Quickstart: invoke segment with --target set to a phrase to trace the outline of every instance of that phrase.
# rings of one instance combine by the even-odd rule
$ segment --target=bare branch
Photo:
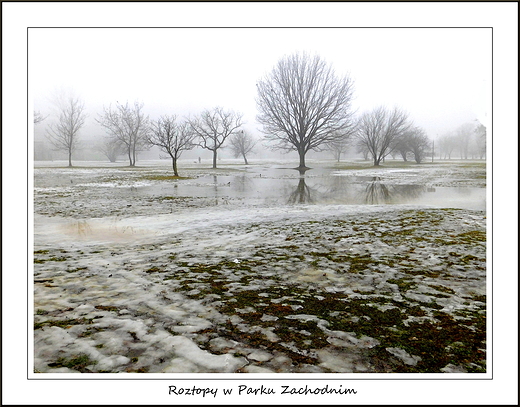
[[[49,125],[46,136],[54,147],[58,150],[65,150],[68,154],[69,167],[72,167],[72,154],[78,146],[79,142],[79,131],[84,124],[87,116],[84,111],[85,110],[84,103],[78,97],[70,96],[68,99],[56,101],[56,104],[59,110],[59,114],[58,121]]]
[[[247,133],[242,130],[233,134],[230,139],[230,147],[235,157],[242,156],[246,165],[248,165],[247,156],[253,149],[257,142]]]
[[[38,124],[40,123],[48,117],[49,116],[43,116],[39,111],[35,111],[33,115],[34,124]]]
[[[183,151],[190,150],[195,147],[195,138],[196,136],[188,122],[176,123],[177,119],[175,115],[167,116],[161,116],[158,120],[152,122],[151,126],[151,130],[147,138],[147,142],[151,145],[159,146],[160,150],[168,154],[172,160],[172,166],[174,171],[174,175],[178,177],[177,162]]]
[[[354,133],[355,123],[351,103],[353,96],[353,81],[348,77],[337,78],[332,68],[317,56],[311,57],[305,54],[294,54],[279,61],[270,74],[257,83],[258,96],[256,101],[259,111],[257,119],[263,126],[266,139],[274,143],[272,149],[297,150],[300,157],[300,167],[305,168],[305,154],[310,150],[320,151],[326,144],[334,141],[341,135]]]
[[[397,148],[399,138],[410,128],[411,124],[408,120],[408,115],[397,107],[390,111],[381,106],[376,108],[372,111],[363,114],[359,120],[356,135],[359,144],[370,153],[373,159],[375,166],[378,166],[383,159]]]
[[[107,130],[109,136],[116,140],[124,146],[130,162],[130,166],[135,166],[137,155],[136,153],[141,149],[145,148],[147,136],[149,131],[149,118],[143,114],[143,103],[134,102],[132,107],[127,102],[124,106],[117,101],[115,109],[112,109],[111,104],[108,108],[104,107],[103,112],[96,121]]]
[[[242,114],[231,111],[224,111],[222,107],[217,107],[212,110],[205,110],[198,116],[192,119],[187,120],[193,132],[199,139],[199,146],[213,152],[213,168],[216,168],[216,162],[217,152],[223,145],[227,138],[243,125],[242,118]]]

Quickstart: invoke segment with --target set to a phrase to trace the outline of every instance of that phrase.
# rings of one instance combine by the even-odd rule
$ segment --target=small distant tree
[[[346,153],[351,143],[351,134],[349,131],[348,133],[344,133],[337,135],[337,138],[327,143],[327,149],[332,152],[335,159],[340,163],[341,155]]]
[[[235,158],[242,156],[246,165],[248,165],[247,156],[254,148],[257,142],[253,138],[252,136],[243,130],[240,130],[232,135],[229,140],[230,144],[230,147]]]
[[[416,163],[420,163],[423,161],[431,147],[431,142],[423,128],[415,127],[408,133],[407,141],[409,149],[414,156]]]
[[[193,149],[195,145],[195,140],[196,136],[188,122],[177,123],[177,119],[175,115],[164,115],[157,120],[151,122],[151,130],[147,139],[149,144],[159,147],[160,150],[168,154],[172,160],[172,166],[175,176],[179,176],[177,165],[179,159],[183,151]]]
[[[406,131],[400,136],[402,137],[397,138],[392,150],[394,151],[391,154],[394,156],[397,152],[401,157],[406,163],[408,160],[408,156],[411,151],[410,148],[410,139],[414,133],[411,131]]]
[[[372,157],[375,166],[379,166],[381,161],[395,149],[398,141],[409,128],[408,115],[400,109],[395,108],[391,111],[383,107],[378,107],[372,111],[363,114],[360,118],[356,135],[359,143],[367,149]]]
[[[437,144],[439,149],[439,154],[445,158],[443,159],[450,159],[457,144],[456,137],[453,133],[450,132],[440,137]]]
[[[125,153],[124,147],[118,139],[110,138],[105,138],[102,143],[98,145],[97,150],[107,157],[110,162],[116,162],[118,156]]]
[[[55,100],[55,105],[58,111],[58,118],[56,122],[51,123],[47,129],[47,137],[56,150],[65,150],[68,154],[68,166],[72,168],[72,155],[79,145],[79,131],[84,124],[87,116],[85,112],[84,102],[77,97],[72,95],[67,97],[63,95],[59,95]]]
[[[263,127],[265,139],[273,143],[271,148],[286,151],[297,151],[299,155],[299,168],[306,169],[305,156],[309,150],[322,151],[327,144],[352,131],[355,124],[351,103],[353,98],[353,81],[347,76],[337,76],[332,67],[317,55],[312,57],[306,54],[294,54],[282,58],[268,75],[257,83],[258,96],[256,101],[259,112],[257,119]]]
[[[460,154],[460,158],[468,159],[469,152],[470,148],[470,144],[473,136],[475,127],[473,123],[464,123],[457,128],[455,133]]]
[[[217,168],[217,152],[223,145],[227,138],[243,125],[242,114],[231,111],[226,111],[221,107],[217,107],[212,110],[205,110],[199,115],[194,118],[188,120],[191,129],[198,138],[200,147],[212,151],[213,155],[213,168]]]
[[[360,142],[360,140],[356,140],[356,152],[360,153],[363,155],[363,159],[366,161],[370,160],[369,159],[370,152],[368,148],[364,143]]]
[[[483,124],[479,123],[478,124],[475,129],[475,139],[477,151],[478,154],[480,159],[482,159],[486,156],[487,136],[487,130],[486,128]]]
[[[143,103],[134,102],[133,107],[127,103],[123,105],[117,102],[115,108],[109,107],[103,108],[103,112],[96,121],[108,131],[110,137],[115,141],[119,142],[124,148],[129,160],[130,167],[136,166],[137,152],[145,148],[147,136],[149,129],[149,118],[143,114]]]

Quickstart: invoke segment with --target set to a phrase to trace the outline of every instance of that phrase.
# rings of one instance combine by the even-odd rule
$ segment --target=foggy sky
[[[319,55],[332,65],[338,75],[348,75],[354,80],[355,98],[353,105],[360,113],[380,105],[402,107],[418,126],[425,128],[429,137],[433,138],[475,118],[488,125],[491,103],[491,30],[487,28],[31,28],[29,32],[29,90],[34,102],[34,109],[46,115],[52,113],[49,102],[56,92],[72,90],[85,101],[89,118],[86,125],[86,132],[103,134],[103,130],[93,122],[104,105],[137,101],[144,103],[146,113],[155,118],[162,114],[193,115],[204,109],[219,106],[244,113],[245,128],[259,135],[259,127],[256,122],[256,82],[269,72],[283,55],[301,52]]]

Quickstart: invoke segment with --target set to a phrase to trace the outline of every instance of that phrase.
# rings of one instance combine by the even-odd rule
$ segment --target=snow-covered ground
[[[43,373],[108,372],[233,373],[486,372],[486,165],[472,161],[402,166],[394,164],[375,169],[366,164],[314,162],[304,177],[283,163],[255,162],[246,167],[238,162],[221,162],[216,170],[203,165],[185,162],[178,165],[182,179],[172,179],[168,162],[146,162],[131,170],[123,164],[77,163],[75,168],[66,168],[60,163],[36,163],[34,171],[34,371]]]

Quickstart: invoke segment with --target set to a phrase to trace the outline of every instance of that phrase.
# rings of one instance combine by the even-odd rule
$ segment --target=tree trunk
[[[299,168],[304,169],[302,168],[307,168],[305,164],[305,151],[299,149],[298,151],[299,155]]]
[[[213,150],[213,167],[214,169],[217,168],[217,149]]]
[[[136,160],[136,148],[135,143],[132,150],[132,157],[133,159],[132,166],[135,166]]]
[[[243,154],[244,162],[245,160],[245,165],[248,165],[248,162],[245,154]]]
[[[68,157],[69,165],[67,166],[72,167],[72,163],[71,158],[72,154],[72,150],[69,148],[68,154],[69,152]]]
[[[177,161],[175,157],[172,157],[172,163],[174,174],[174,176],[179,176],[178,174],[177,165]]]

